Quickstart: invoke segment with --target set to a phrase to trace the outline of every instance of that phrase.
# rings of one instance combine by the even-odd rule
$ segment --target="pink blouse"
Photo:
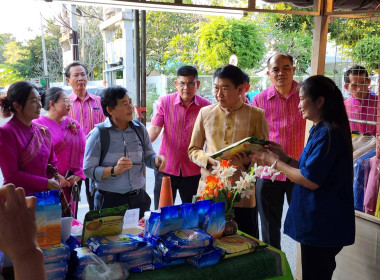
[[[53,150],[53,146],[49,129],[41,125],[33,123],[31,127],[27,126],[15,117],[11,117],[13,118],[0,127],[0,149],[1,153],[0,160],[0,166],[4,179],[4,184],[12,183],[17,187],[23,187],[27,196],[31,193],[45,191],[48,184],[47,166],[49,163],[56,166],[57,161]]]
[[[85,176],[83,172],[83,163],[85,144],[85,136],[78,122],[67,117],[58,124],[58,123],[50,119],[45,116],[41,116],[40,118],[33,121],[34,123],[38,123],[47,127],[51,133],[54,147],[54,151],[58,161],[57,168],[58,166],[58,173],[65,177],[67,170],[72,171],[75,175],[85,179]]]

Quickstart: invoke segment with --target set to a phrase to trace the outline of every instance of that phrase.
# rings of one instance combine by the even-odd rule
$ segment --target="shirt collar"
[[[317,131],[317,130],[323,126],[324,126],[324,125],[323,121],[321,121],[315,125],[313,125],[309,131],[310,136],[313,136],[311,135]]]
[[[182,105],[183,103],[181,97],[180,99],[180,94],[177,92],[175,93],[176,95],[174,103],[175,105],[180,104]],[[198,106],[199,106],[199,98],[197,94],[196,94],[193,99],[189,104],[190,106],[193,103]]]
[[[113,127],[113,125],[109,117],[108,116],[104,122],[104,127],[111,128],[109,127]]]
[[[72,100],[75,101],[78,99],[80,99],[76,93],[75,92],[71,92],[73,93],[68,96],[71,97]],[[86,96],[84,100],[85,102],[88,99],[94,99],[92,95],[88,93],[90,92],[86,91]]]
[[[109,117],[108,116],[104,122],[104,127],[110,128],[111,127],[115,127]],[[129,123],[133,123],[134,126],[140,126],[140,124],[134,120],[133,120]]]
[[[281,97],[279,98],[284,98],[276,89],[273,83],[269,88],[269,91],[267,97],[268,100],[276,96]],[[293,80],[292,83],[292,87],[290,91],[290,92],[286,98],[286,100],[290,98],[292,96],[296,94],[296,91],[298,83],[297,82]]]
[[[227,110],[229,109],[223,108],[219,105],[221,104],[218,104],[221,110],[225,112],[226,113],[230,113],[238,110],[245,104],[240,98],[240,100],[235,106],[232,110]]]

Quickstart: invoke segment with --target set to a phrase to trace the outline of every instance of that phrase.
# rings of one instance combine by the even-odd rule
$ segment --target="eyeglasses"
[[[66,103],[67,105],[71,105],[73,102],[71,99],[67,98],[63,99],[62,98],[62,102]]]
[[[76,79],[83,78],[87,78],[87,74],[85,73],[81,73],[79,74],[75,74],[70,76],[70,78]]]
[[[191,82],[187,83],[183,82],[180,82],[178,83],[179,87],[184,88],[187,86],[188,88],[192,88],[195,87],[196,83],[197,82]]]

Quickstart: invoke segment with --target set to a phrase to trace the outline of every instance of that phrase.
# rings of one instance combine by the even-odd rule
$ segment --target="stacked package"
[[[221,235],[223,231],[225,223],[224,212],[225,206],[224,202],[216,203],[212,203],[211,200],[207,200],[194,203],[185,203],[181,205],[162,207],[160,213],[152,212],[146,223],[144,234],[144,238],[150,241],[154,247],[154,263],[152,267],[139,267],[133,271],[141,271],[144,269],[153,269],[165,266],[179,264],[187,262],[197,267],[201,267],[214,264],[218,262],[222,255],[222,250],[213,247],[213,238],[210,234],[217,236]]]
[[[153,245],[146,241],[141,237],[132,234],[126,233],[112,236],[100,237],[92,237],[87,240],[87,244],[91,249],[97,256],[102,257],[111,254],[116,254],[118,260],[122,266],[124,268],[129,270],[135,267],[151,264],[153,259]]]
[[[65,244],[61,243],[59,244],[43,246],[41,247],[44,257],[44,263],[46,274],[48,280],[52,280],[65,279],[67,271],[68,265],[68,261],[70,254],[70,248]]]

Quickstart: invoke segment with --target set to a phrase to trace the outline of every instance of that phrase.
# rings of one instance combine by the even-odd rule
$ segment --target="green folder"
[[[220,160],[229,160],[233,156],[236,154],[244,152],[248,153],[253,150],[257,150],[261,149],[265,145],[269,144],[268,140],[259,139],[255,136],[251,136],[241,140],[224,148],[217,152],[211,155],[212,158]]]

